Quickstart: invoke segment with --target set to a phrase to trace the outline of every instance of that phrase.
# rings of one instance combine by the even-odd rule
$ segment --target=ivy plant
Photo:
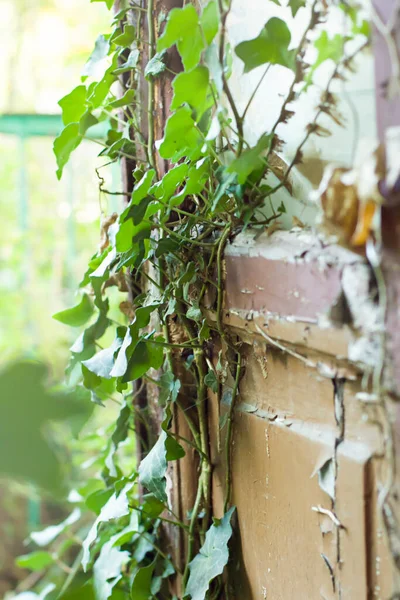
[[[336,99],[330,89],[334,80],[343,77],[352,60],[343,50],[351,35],[359,40],[358,48],[365,47],[367,33],[354,12],[343,9],[353,33],[331,39],[323,27],[330,9],[329,2],[294,0],[285,3],[292,18],[307,10],[307,21],[298,46],[293,46],[288,19],[274,16],[261,26],[258,35],[233,47],[234,63],[226,26],[232,3],[222,0],[211,0],[199,11],[191,1],[156,20],[154,0],[147,0],[146,10],[135,3],[112,17],[112,33],[100,34],[85,65],[80,84],[59,102],[65,127],[54,143],[58,177],[91,126],[106,120],[110,128],[100,153],[106,163],[123,160],[133,187],[119,192],[128,201],[120,214],[104,220],[101,249],[92,256],[80,285],[80,298],[74,307],[53,315],[60,323],[83,328],[72,347],[67,373],[86,390],[96,405],[117,401],[121,409],[95,461],[99,469],[98,476],[77,492],[81,518],[60,528],[61,537],[72,526],[76,558],[55,598],[137,599],[164,598],[220,599],[230,597],[229,552],[237,516],[231,502],[231,455],[234,415],[243,369],[240,341],[223,326],[223,252],[235,235],[248,227],[260,232],[286,211],[278,192],[287,182],[291,171],[301,159],[301,150],[310,136],[320,134],[319,116],[336,113]],[[292,117],[295,100],[313,84],[315,71],[324,63],[329,63],[332,74],[294,156],[274,188],[264,181],[272,169],[272,159],[283,146],[277,132]],[[274,127],[261,132],[256,145],[248,143],[245,136],[247,111],[269,68],[285,68],[292,78]],[[211,500],[212,468],[207,400],[211,393],[227,407],[222,422],[226,473],[223,507],[216,516]],[[176,515],[168,494],[168,465],[183,458],[188,447],[194,448],[199,466],[194,505],[188,514]],[[170,57],[176,50],[183,66],[172,80],[172,99],[162,138],[155,142],[155,89],[171,74]],[[241,113],[228,83],[236,63],[244,74],[260,68],[260,81]],[[47,565],[61,562],[60,554],[51,549],[49,554],[41,550],[20,558],[20,563],[33,570]],[[177,528],[186,541],[184,565],[165,545],[165,527]],[[137,401],[146,385],[152,404],[162,416],[158,438],[154,438],[148,409]],[[141,450],[141,462],[121,465],[121,452],[126,441],[134,435]],[[113,286],[121,290],[121,315],[117,322],[110,314],[109,290]],[[188,423],[192,439],[181,439],[172,424],[179,413]],[[217,343],[224,348],[216,365],[211,361],[210,350]],[[303,58],[312,45],[317,55],[312,66]],[[261,209],[267,200],[272,202],[272,215],[267,219]],[[213,320],[204,309],[205,298],[212,298]],[[113,0],[91,0],[104,1],[111,12]],[[148,105],[143,107],[145,85]],[[278,6],[281,0],[264,0]]]

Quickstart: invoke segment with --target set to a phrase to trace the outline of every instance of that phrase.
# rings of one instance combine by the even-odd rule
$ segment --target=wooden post
[[[141,49],[141,73],[138,78],[137,91],[140,98],[140,126],[141,132],[146,141],[153,139],[156,141],[162,138],[166,122],[170,114],[170,106],[173,94],[172,81],[175,73],[182,70],[181,59],[175,47],[169,49],[164,58],[168,68],[152,82],[152,90],[143,74],[150,57],[156,52],[156,47],[150,48],[148,42],[153,36],[149,30],[152,26],[155,37],[154,46],[165,25],[165,18],[171,10],[183,6],[183,0],[153,0],[153,21],[149,21],[148,5],[149,0],[142,0],[140,4],[142,9],[140,19],[135,22],[140,32],[140,38],[144,40]],[[183,459],[170,463],[167,475],[168,480],[167,489],[173,511],[183,521],[187,521],[187,514],[193,507],[198,477],[195,450],[190,445],[182,443],[187,454]],[[163,416],[163,411],[158,402],[158,388],[155,384],[137,382],[136,388],[135,405],[140,414],[135,426],[139,436],[137,441],[138,451],[138,463],[158,437]],[[163,524],[164,534],[163,547],[165,551],[173,556],[176,563],[181,569],[185,563],[186,547],[183,530]],[[190,398],[189,390],[193,389],[191,375],[183,366],[184,360],[179,350],[172,352],[172,360],[175,376],[179,377],[182,387],[178,402],[190,411],[190,406],[195,406],[195,398]],[[172,426],[175,432],[191,441],[192,437],[182,412],[175,406]],[[123,161],[125,191],[130,194],[134,183],[132,176],[132,163]],[[164,160],[155,152],[157,177],[161,178],[169,168],[169,162]],[[169,324],[170,335],[174,342],[182,333],[171,317]],[[170,593],[181,597],[181,585],[178,577]],[[149,92],[153,98],[152,119],[148,119],[149,111]],[[143,159],[147,159],[144,148],[138,146],[137,152]],[[146,428],[141,421],[144,415],[147,421]],[[153,124],[153,133],[149,136],[149,127]],[[144,444],[140,440],[140,436],[144,436]],[[171,514],[166,514],[166,518],[171,518]],[[144,286],[148,290],[148,281]],[[155,147],[148,149],[155,151]],[[136,134],[132,132],[133,139]]]

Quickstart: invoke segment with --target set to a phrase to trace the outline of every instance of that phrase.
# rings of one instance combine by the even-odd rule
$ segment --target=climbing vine
[[[102,487],[88,485],[78,493],[83,515],[61,524],[57,536],[72,527],[74,544],[82,546],[55,597],[130,598],[134,600],[156,598],[220,599],[232,596],[228,573],[229,545],[235,526],[235,508],[232,503],[231,450],[234,433],[234,412],[244,369],[240,341],[224,327],[224,249],[234,236],[248,227],[261,232],[286,212],[278,190],[288,186],[290,173],[302,159],[302,149],[310,136],[330,133],[320,123],[321,114],[338,121],[337,99],[331,90],[333,80],[343,78],[352,66],[352,57],[365,46],[369,27],[348,2],[334,3],[351,25],[345,35],[329,35],[324,26],[330,9],[325,1],[288,0],[287,18],[307,10],[308,18],[298,46],[293,48],[288,22],[275,16],[269,19],[255,38],[240,42],[232,51],[229,43],[227,25],[232,3],[226,0],[211,0],[200,9],[190,2],[156,18],[155,0],[142,4],[133,2],[112,16],[112,33],[99,36],[83,71],[82,83],[59,102],[65,127],[54,143],[59,179],[72,153],[82,141],[88,129],[101,122],[109,124],[100,154],[107,163],[123,160],[132,188],[114,192],[127,200],[120,214],[103,215],[100,249],[92,256],[80,286],[80,303],[53,316],[64,324],[85,328],[73,345],[67,373],[90,391],[94,404],[116,401],[120,406],[119,416],[95,461],[100,465]],[[246,140],[246,118],[253,100],[270,68],[276,65],[291,72],[292,80],[273,128],[263,132],[253,147]],[[315,71],[325,61],[334,67],[293,158],[287,165],[279,156],[284,144],[278,133],[294,114],[295,101],[313,85]],[[222,514],[215,515],[212,502],[212,465],[207,400],[211,393],[228,407],[220,425],[226,474]],[[175,515],[168,489],[169,465],[183,458],[190,447],[197,454],[198,472],[193,506],[188,514]],[[170,111],[161,140],[156,140],[156,86],[164,86],[164,77],[171,74],[170,57],[177,50],[183,69],[173,75]],[[230,78],[238,60],[246,73],[263,66],[259,82],[241,113],[230,87]],[[120,453],[128,437],[136,436],[141,461],[121,464]],[[165,541],[175,529],[184,540],[183,561]],[[118,318],[110,308],[109,290],[116,286],[122,294]],[[176,419],[184,419],[192,439],[181,438],[175,426]],[[357,39],[358,49],[350,56],[344,51],[349,40]],[[154,413],[160,417],[161,427],[156,436],[153,430]],[[98,168],[100,195],[109,194]],[[51,584],[39,597],[54,593]],[[114,0],[103,0],[111,11]],[[311,50],[315,60],[310,64],[307,57]],[[90,523],[89,510],[96,514]],[[279,7],[280,0],[268,0]]]

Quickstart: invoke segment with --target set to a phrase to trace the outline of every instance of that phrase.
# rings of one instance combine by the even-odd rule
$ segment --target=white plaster
[[[375,101],[373,60],[371,52],[366,51],[355,60],[357,73],[349,73],[347,82],[336,81],[331,89],[340,97],[339,109],[347,121],[345,127],[339,127],[327,116],[322,116],[319,122],[333,133],[327,138],[312,136],[304,148],[304,161],[310,158],[320,160],[324,163],[331,162],[347,166],[352,165],[358,140],[367,134],[372,138],[376,137]],[[232,9],[227,24],[229,38],[233,49],[240,42],[257,36],[264,25],[272,16],[282,17],[287,23],[292,32],[292,47],[296,47],[309,20],[310,8],[300,9],[293,20],[289,8],[281,8],[272,2],[264,0],[233,0]],[[289,70],[277,65],[271,67],[253,102],[246,119],[245,128],[246,139],[251,143],[255,143],[262,132],[270,130],[275,122],[293,76]],[[277,132],[286,143],[281,156],[289,164],[305,132],[305,128],[313,117],[322,90],[334,67],[332,61],[328,61],[315,72],[316,86],[312,86],[293,106],[297,114],[287,124],[279,126]],[[275,195],[274,202],[277,206],[282,199],[288,211],[280,220],[285,227],[292,227],[292,216],[296,216],[306,223],[314,222],[317,206],[308,200],[313,186],[307,177],[294,169],[292,181],[295,202],[284,188]],[[264,71],[265,65],[243,75],[243,63],[233,52],[233,74],[229,83],[240,111],[244,110],[248,99]],[[330,12],[329,22],[322,25],[331,35],[344,32],[344,20],[342,10],[333,7]],[[347,45],[345,50],[350,54],[366,39],[360,36],[358,40]],[[368,16],[368,0],[363,0],[365,16]],[[312,61],[315,50],[311,49],[306,59]],[[275,184],[277,180],[271,175],[270,180]],[[318,37],[319,32],[314,32],[313,37]]]

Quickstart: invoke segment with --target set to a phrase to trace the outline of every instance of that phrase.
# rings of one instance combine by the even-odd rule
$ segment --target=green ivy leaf
[[[30,538],[37,546],[42,547],[46,546],[50,544],[62,533],[69,527],[75,523],[79,520],[81,516],[81,512],[79,508],[75,508],[69,516],[65,520],[58,524],[49,526],[43,530],[30,533]]]
[[[271,135],[267,134],[263,134],[253,148],[243,151],[241,155],[231,163],[227,170],[228,172],[237,174],[237,179],[239,184],[244,184],[251,173],[263,168],[264,163],[262,154],[269,148],[271,141]]]
[[[50,583],[44,587],[42,591],[38,594],[31,592],[22,592],[13,597],[13,600],[44,600],[48,598],[49,594],[55,590],[56,584]],[[70,600],[69,594],[68,597],[69,598],[65,597],[66,600]],[[76,599],[71,599],[72,600],[78,600]],[[64,595],[62,599],[64,600]],[[92,598],[89,600],[93,600]]]
[[[126,14],[132,10],[131,7],[127,7],[120,10],[113,15],[113,21],[111,25],[114,26],[118,25],[121,21],[123,21]]]
[[[165,204],[169,200],[176,190],[183,182],[188,172],[189,166],[187,163],[182,163],[175,166],[163,176],[162,180],[153,185],[149,192],[154,195],[157,199],[162,200]]]
[[[101,63],[108,54],[110,47],[109,36],[99,35],[96,40],[94,49],[92,53],[86,63],[83,69],[82,74],[83,78],[94,75],[97,67],[99,63]]]
[[[117,496],[116,492],[113,494],[102,508],[99,515],[93,524],[87,536],[83,542],[82,547],[83,552],[82,561],[83,570],[86,571],[90,560],[90,548],[97,536],[97,529],[100,523],[107,522],[111,520],[116,519],[128,514],[130,513],[129,505],[128,494],[133,486],[133,482],[129,482]]]
[[[145,217],[149,218],[149,205],[152,201],[151,197],[147,197],[142,200],[136,205],[131,206],[128,213],[128,217],[132,219],[134,225],[138,225],[142,222]],[[158,207],[157,210],[158,213]]]
[[[111,266],[116,262],[116,252],[113,248],[105,257],[96,270],[91,273],[89,277],[94,293],[94,304],[100,311],[106,313],[108,310],[108,300],[103,298],[103,285],[108,278]]]
[[[90,0],[91,3],[96,2],[104,2],[109,10],[112,8],[114,4],[114,0]]]
[[[129,360],[126,372],[122,379],[123,382],[128,382],[136,380],[143,376],[150,368],[158,369],[162,366],[164,358],[164,353],[163,346],[149,341],[140,341],[135,347],[131,357]]]
[[[88,101],[93,109],[99,108],[103,103],[107,96],[113,83],[118,79],[114,71],[118,66],[118,57],[115,53],[112,64],[106,71],[103,77],[99,82],[94,84],[91,90],[90,95],[88,92]]]
[[[88,267],[81,282],[78,287],[83,288],[87,286],[91,283],[90,279],[90,275],[99,267],[105,258],[109,253],[110,249],[106,248],[101,254],[96,253],[96,254],[92,256],[88,263]]]
[[[244,62],[244,72],[247,73],[259,66],[267,63],[274,64],[278,64],[293,70],[295,69],[295,51],[289,49],[291,38],[290,30],[285,22],[277,17],[272,17],[265,25],[258,37],[251,40],[244,41],[235,47],[235,52],[240,59]]]
[[[52,393],[47,390],[44,384],[48,376],[46,367],[38,363],[20,362],[7,367],[0,372],[0,475],[32,482],[55,493],[62,491],[63,486],[62,467],[59,461],[59,454],[54,452],[48,435],[43,432],[47,423],[54,421],[63,421],[71,427],[74,419],[79,418],[82,426],[90,415],[92,407],[85,394],[85,398],[75,392],[62,390]]]
[[[196,305],[191,305],[187,311],[186,315],[189,319],[200,322],[202,320],[203,316],[201,309]]]
[[[153,574],[156,562],[154,560],[150,565],[140,568],[135,575],[132,582],[130,598],[133,600],[148,600],[151,598],[152,594],[151,590]]]
[[[368,38],[371,36],[371,26],[369,21],[365,19],[363,19],[360,24],[357,24],[353,25],[352,32],[355,35],[359,35],[357,34],[363,35]]]
[[[136,147],[135,142],[130,139],[122,137],[114,143],[100,152],[99,156],[108,156],[112,159],[116,159],[122,156],[126,156],[134,158],[136,153]]]
[[[123,339],[125,335],[126,327],[118,327],[116,338],[110,347],[102,350],[89,359],[82,361],[82,364],[90,371],[101,378],[110,379],[112,370],[114,366],[114,359],[116,354],[123,344]]]
[[[132,70],[136,69],[140,56],[140,51],[136,48],[134,48],[130,53],[125,63],[124,63],[117,68],[113,71],[115,75],[119,75],[129,71]]]
[[[79,122],[81,118],[87,110],[87,106],[86,102],[87,96],[87,91],[85,85],[80,85],[75,88],[67,95],[60,99],[58,103],[62,110],[62,119],[65,126],[71,123]]]
[[[99,123],[99,121],[90,111],[86,111],[84,115],[81,118],[79,122],[79,131],[82,136],[84,136],[89,128]]]
[[[207,67],[202,66],[198,66],[189,72],[183,72],[178,74],[173,81],[172,85],[174,90],[174,94],[171,105],[171,110],[175,110],[185,103],[189,105],[196,113],[197,121],[203,113],[206,107],[206,101],[209,88],[209,72]]]
[[[83,385],[86,389],[90,390],[90,401],[95,404],[99,406],[105,407],[106,406],[104,402],[109,399],[115,390],[115,381],[111,380],[107,380],[97,376],[92,373],[81,364],[81,366],[83,377]],[[105,384],[112,384],[112,389],[108,389]]]
[[[328,60],[332,60],[335,64],[339,62],[343,55],[344,37],[339,34],[335,34],[331,39],[328,34],[325,30],[320,33],[319,38],[315,41],[314,45],[318,52],[317,58],[314,62],[306,78],[306,88],[311,84],[314,73],[321,64]]]
[[[85,324],[93,314],[93,305],[88,295],[84,293],[79,304],[69,309],[64,310],[54,314],[52,318],[64,324],[74,327],[79,327]]]
[[[93,588],[91,582],[87,582],[83,585],[73,585],[67,589],[65,593],[60,596],[60,600],[96,600]],[[112,600],[124,600],[124,598],[120,596],[113,596]]]
[[[210,176],[210,163],[209,158],[205,157],[192,164],[189,169],[187,175],[187,180],[184,188],[180,193],[173,197],[170,203],[171,206],[176,206],[181,204],[185,199],[188,196],[196,194],[200,194],[203,190],[206,183]]]
[[[217,45],[214,41],[206,50],[205,55],[205,62],[209,69],[210,73],[210,77],[213,84],[218,94],[221,95],[223,91],[223,69],[219,60],[219,50]]]
[[[145,458],[141,462],[139,466],[139,480],[143,486],[157,498],[161,502],[167,504],[166,483],[166,478],[167,462],[180,459],[185,456],[185,452],[178,442],[168,433],[168,429],[171,418],[171,412],[168,407],[166,411],[166,416],[162,424],[162,428],[161,433],[156,443]]]
[[[165,477],[167,468],[165,442],[167,435],[163,429],[156,443],[145,458],[141,462],[139,466],[139,479],[142,485],[153,494],[161,502],[167,504],[166,483]]]
[[[124,376],[126,372],[128,367],[128,357],[127,353],[129,348],[132,353],[137,342],[135,339],[135,345],[131,332],[131,328],[129,327],[126,332],[123,342],[119,350],[118,355],[115,361],[110,373],[111,377],[119,377]]]
[[[149,324],[151,315],[160,305],[158,303],[136,308],[134,321],[127,330],[123,342],[116,359],[111,374],[112,377],[120,377],[124,376],[128,369],[128,363],[139,341],[139,331]]]
[[[133,250],[133,245],[138,243],[142,240],[149,239],[151,232],[151,227],[148,223],[143,221],[137,225],[134,224],[132,219],[129,219],[120,224],[116,234],[115,243],[116,250],[121,253]]]
[[[114,535],[109,541],[102,545],[99,555],[93,567],[93,573],[94,587],[96,596],[96,600],[107,600],[111,595],[114,587],[119,580],[124,566],[130,559],[130,554],[126,551],[122,551],[114,547]]]
[[[224,197],[230,194],[231,189],[237,182],[237,175],[233,172],[229,173],[227,169],[224,169],[222,179],[216,190],[214,197],[212,198],[211,211],[214,215],[216,213],[220,210],[220,206],[224,203],[222,201]]]
[[[285,206],[282,200],[281,202],[277,209],[277,212],[281,214],[285,214],[287,211]]]
[[[199,552],[190,564],[190,574],[187,586],[185,591],[190,596],[192,600],[204,600],[211,581],[216,577],[222,574],[229,558],[228,543],[232,535],[232,528],[230,523],[235,507],[232,507],[224,516],[220,521],[212,525],[207,532],[205,541]]]
[[[176,43],[178,51],[181,56],[185,70],[190,70],[196,66],[199,62],[204,46],[203,38],[199,24],[199,18],[195,8],[192,4],[188,4],[183,8],[174,8],[169,12],[165,29],[157,44],[157,51],[160,52],[167,49]]]
[[[122,407],[116,422],[116,426],[111,438],[111,447],[105,461],[105,465],[109,470],[111,477],[117,477],[117,472],[115,464],[115,456],[119,446],[127,437],[129,429],[129,424],[132,411],[129,405],[125,403]]]
[[[165,406],[169,401],[174,402],[177,400],[178,395],[181,388],[181,384],[180,380],[175,378],[174,374],[170,370],[161,375],[158,381],[160,386],[159,397],[159,401],[162,406]]]
[[[150,493],[144,495],[142,499],[141,510],[146,518],[155,519],[165,510],[165,504],[157,499],[154,494]]]
[[[137,541],[133,552],[132,557],[137,565],[143,561],[147,554],[154,551],[154,545],[155,541],[154,537],[147,533],[143,533]]]
[[[183,448],[173,436],[167,434],[165,442],[166,456],[167,462],[180,459],[185,456],[185,452]]]
[[[131,204],[135,205],[139,204],[148,194],[152,183],[156,174],[154,169],[150,169],[150,170],[146,172],[140,180],[135,186],[132,195]]]
[[[155,54],[153,58],[150,59],[145,68],[144,75],[147,80],[157,78],[160,74],[164,72],[166,68],[166,63],[165,65],[164,59],[166,52],[164,49],[163,51]]]
[[[108,501],[115,491],[111,487],[106,489],[102,489],[96,490],[92,493],[88,495],[85,501],[86,507],[93,512],[98,515],[100,514],[103,507]]]
[[[218,380],[214,371],[213,370],[209,370],[207,374],[205,375],[204,380],[204,384],[211,389],[214,393],[218,393]]]
[[[291,10],[293,18],[294,17],[295,17],[297,13],[300,8],[306,7],[306,0],[289,0],[289,6]]]
[[[102,337],[109,326],[110,322],[106,316],[106,311],[100,313],[96,322],[85,330],[77,339],[71,347],[70,350],[73,356],[74,361],[85,360],[94,354],[95,350],[95,342]]]
[[[157,562],[158,566],[158,574],[153,575],[151,591],[152,597],[159,598],[158,594],[161,590],[162,584],[163,579],[166,579],[175,574],[175,569],[173,565],[169,559],[163,559],[162,561],[158,560]],[[177,600],[176,595],[170,599],[173,600]]]
[[[202,342],[206,341],[211,338],[210,328],[206,320],[204,319],[201,326],[199,333],[199,341]]]
[[[191,109],[187,106],[183,106],[168,118],[165,129],[164,136],[160,143],[159,152],[162,158],[170,158],[174,163],[185,156],[195,161],[201,155],[202,138],[199,132],[196,128]],[[193,5],[187,5],[188,7]]]
[[[204,8],[201,15],[200,22],[207,44],[209,46],[217,34],[219,29],[219,12],[217,3],[215,0],[211,0]]]
[[[132,510],[129,521],[128,525],[112,537],[110,541],[112,540],[114,546],[118,546],[120,547],[130,542],[134,534],[139,532],[141,528],[139,524],[139,511]]]
[[[122,33],[112,38],[112,42],[118,46],[125,48],[129,48],[134,41],[135,41],[136,37],[136,28],[132,25],[126,24]]]
[[[128,89],[122,97],[111,102],[110,102],[108,106],[112,109],[120,108],[122,107],[131,105],[134,101],[136,93],[134,89]]]
[[[163,255],[169,253],[173,253],[178,249],[180,245],[178,241],[170,237],[163,237],[158,241],[155,253],[155,256],[158,258]]]
[[[32,571],[40,571],[44,569],[54,563],[54,559],[52,555],[48,552],[42,551],[36,551],[29,554],[20,556],[15,561],[17,566],[24,569],[28,569]]]
[[[58,180],[61,180],[63,169],[68,162],[71,154],[79,145],[83,139],[80,133],[79,124],[77,123],[69,123],[62,131],[58,137],[54,140],[53,149],[56,159],[58,168],[56,172]]]

